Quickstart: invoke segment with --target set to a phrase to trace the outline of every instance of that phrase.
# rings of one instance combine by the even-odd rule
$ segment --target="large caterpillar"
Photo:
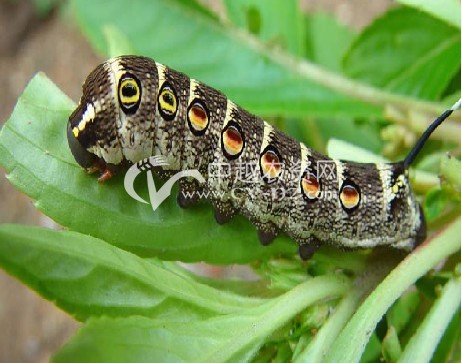
[[[194,193],[208,191],[218,223],[225,223],[238,213],[243,214],[256,226],[261,243],[267,245],[282,231],[298,243],[300,256],[304,259],[309,258],[321,244],[328,244],[346,248],[363,248],[383,245],[410,251],[426,237],[425,220],[420,206],[412,192],[407,175],[408,168],[430,134],[452,111],[447,111],[430,127],[405,160],[397,163],[365,164],[333,160],[309,148],[236,105],[218,91],[148,58],[135,56],[122,56],[113,58],[98,66],[88,77],[83,86],[83,93],[79,105],[69,118],[67,133],[70,148],[77,162],[85,169],[102,171],[99,181],[107,180],[118,169],[152,156],[164,156],[169,163],[157,169],[160,175],[166,177],[179,170],[197,169],[207,181],[202,185],[187,177],[180,180],[179,206],[186,207],[195,202]],[[248,168],[251,172],[252,183],[242,178],[242,172]],[[227,170],[220,173],[211,172],[210,165]]]

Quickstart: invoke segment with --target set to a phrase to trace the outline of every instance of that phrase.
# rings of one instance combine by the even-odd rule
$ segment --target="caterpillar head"
[[[68,142],[72,153],[77,163],[88,171],[100,170],[104,172],[113,172],[121,165],[136,161],[125,152],[131,148],[120,135],[122,130],[136,124],[141,124],[140,120],[148,122],[153,114],[154,102],[148,97],[151,85],[150,76],[153,71],[153,62],[144,57],[125,56],[111,59],[100,65],[90,73],[83,85],[83,92],[78,106],[70,116],[67,129]]]
[[[414,248],[425,240],[426,236],[426,224],[424,214],[421,206],[412,190],[410,182],[408,178],[408,170],[404,168],[403,161],[382,166],[380,173],[379,171],[380,178],[383,184],[383,193],[382,197],[384,202],[383,225],[388,226],[384,230],[384,235],[388,229],[390,237],[394,234],[395,242],[391,245],[397,248],[410,250]]]

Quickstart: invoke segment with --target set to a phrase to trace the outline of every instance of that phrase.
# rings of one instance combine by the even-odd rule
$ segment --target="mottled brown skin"
[[[219,91],[144,57],[124,56],[111,59],[96,68],[86,80],[79,105],[69,118],[68,131],[69,145],[78,163],[85,168],[102,170],[102,179],[108,179],[121,165],[130,165],[153,155],[164,155],[168,160],[169,166],[163,167],[160,173],[167,177],[178,170],[198,169],[207,181],[201,186],[195,180],[181,179],[180,190],[211,192],[210,198],[218,223],[225,223],[238,213],[247,217],[256,227],[262,244],[269,244],[280,232],[284,232],[299,244],[301,258],[309,258],[319,245],[328,244],[344,248],[364,248],[382,245],[409,250],[425,238],[425,224],[421,210],[412,192],[403,163],[379,164],[364,164],[333,160],[307,147],[231,102]],[[237,176],[244,162],[257,166],[257,179],[251,186]],[[210,164],[227,164],[231,165],[231,174],[224,178],[208,174]],[[194,114],[199,115],[196,124],[192,123],[188,111],[198,103],[205,108]],[[187,198],[180,192],[178,202],[183,208],[192,205],[198,198]],[[274,179],[269,173],[264,160],[278,161]],[[309,175],[317,175],[317,181],[311,184],[306,181]],[[330,166],[331,173],[325,174],[325,165]],[[310,192],[312,188],[319,193],[313,197]]]

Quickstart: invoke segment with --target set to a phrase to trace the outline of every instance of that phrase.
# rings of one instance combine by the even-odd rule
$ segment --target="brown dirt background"
[[[0,0],[0,82],[2,93],[0,105],[0,127],[5,122],[13,110],[15,102],[28,82],[36,72],[43,71],[66,93],[77,102],[80,95],[80,88],[86,76],[103,58],[95,53],[76,27],[63,18],[58,11],[53,11],[45,17],[38,16],[31,0]],[[52,353],[74,334],[79,325],[68,315],[7,274],[0,270],[0,359],[0,363],[21,362],[48,362]],[[391,4],[391,0],[301,0],[301,6],[305,11],[322,10],[332,13],[340,22],[358,29],[368,24],[372,18],[383,12]],[[54,227],[54,223],[35,209],[32,200],[20,193],[10,185],[4,176],[5,172],[0,167],[0,223],[16,223]],[[218,12],[223,8],[217,0],[203,0]]]

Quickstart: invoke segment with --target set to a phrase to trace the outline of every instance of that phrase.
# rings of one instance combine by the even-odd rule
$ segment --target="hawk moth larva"
[[[119,169],[153,156],[164,156],[169,163],[157,170],[160,176],[167,177],[180,170],[196,169],[207,179],[203,185],[185,178],[180,180],[179,206],[187,207],[196,200],[184,196],[208,192],[218,223],[226,223],[238,212],[246,217],[256,226],[261,244],[269,244],[280,232],[284,232],[298,243],[300,256],[305,259],[309,258],[320,245],[327,244],[347,248],[364,248],[382,245],[409,250],[422,242],[426,234],[425,220],[421,208],[412,192],[407,175],[408,168],[430,134],[451,112],[446,112],[430,127],[405,160],[397,163],[365,164],[330,159],[290,137],[235,104],[218,91],[148,58],[135,56],[123,56],[113,58],[98,66],[88,77],[83,86],[83,93],[79,105],[69,118],[67,131],[69,146],[77,162],[88,171],[98,169],[103,172],[99,180],[104,181]],[[244,164],[254,165],[258,181],[250,186],[238,178],[239,169]],[[230,175],[218,177],[209,171],[209,165],[229,165]],[[329,166],[329,175],[320,175],[323,163]],[[284,192],[283,198],[274,198],[274,191]]]

